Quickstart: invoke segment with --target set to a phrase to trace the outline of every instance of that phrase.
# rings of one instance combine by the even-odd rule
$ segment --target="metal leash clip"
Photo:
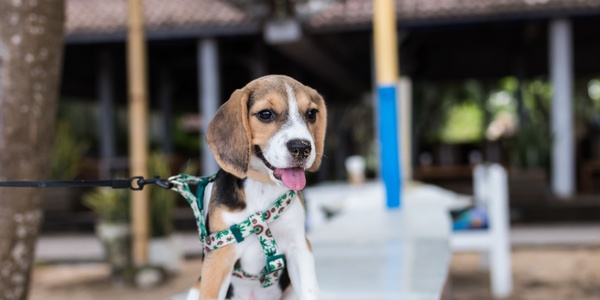
[[[170,189],[173,187],[173,183],[169,182],[168,180],[164,180],[157,176],[151,179],[145,179],[144,177],[140,176],[136,176],[129,179],[128,180],[128,187],[132,190],[139,191],[137,190],[142,190],[145,185],[148,184],[155,184],[160,187],[166,189]]]

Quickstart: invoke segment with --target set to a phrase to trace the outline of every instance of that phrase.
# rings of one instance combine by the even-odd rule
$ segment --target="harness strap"
[[[167,180],[173,185],[172,189],[182,195],[186,200],[192,209],[198,230],[199,235],[199,239],[202,245],[201,245],[204,250],[204,241],[206,240],[207,232],[204,219],[204,204],[203,202],[205,189],[207,185],[215,180],[217,174],[207,177],[198,177],[185,174],[181,174],[171,177]],[[197,196],[190,190],[190,185],[197,185]]]
[[[197,177],[184,174],[181,174],[170,178],[167,180],[174,185],[172,189],[179,193],[185,198],[192,209],[195,217],[203,250],[209,251],[223,247],[236,242],[240,243],[251,234],[256,234],[264,253],[266,257],[266,265],[260,275],[255,275],[249,274],[238,268],[234,268],[233,275],[237,277],[258,280],[261,282],[263,287],[268,287],[277,282],[285,265],[285,257],[279,250],[270,230],[268,224],[279,218],[282,213],[290,206],[297,192],[290,190],[273,202],[266,211],[254,213],[241,223],[233,225],[228,229],[213,233],[209,235],[207,232],[204,217],[204,205],[203,201],[205,188],[209,183],[214,181],[216,175],[208,177]],[[198,185],[196,196],[191,191],[189,185]]]
[[[252,215],[240,223],[232,226],[228,229],[213,233],[207,236],[204,245],[205,250],[210,251],[233,243],[243,241],[248,235],[261,231],[254,226],[258,222],[263,220],[268,224],[280,217],[280,216],[290,205],[296,193],[290,190],[273,202],[269,208],[263,212],[258,212]],[[268,226],[259,224],[263,228]]]

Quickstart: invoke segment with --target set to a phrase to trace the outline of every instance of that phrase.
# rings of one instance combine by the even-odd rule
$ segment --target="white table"
[[[321,224],[309,234],[315,255],[317,274],[321,290],[322,299],[402,299],[410,300],[441,299],[446,282],[451,254],[448,238],[450,231],[450,219],[448,213],[448,198],[429,193],[419,186],[407,188],[403,201],[403,209],[391,211],[384,208],[383,186],[377,182],[354,187],[339,184],[319,186],[305,191],[310,210],[321,205],[333,205],[341,211],[331,221]],[[317,198],[319,195],[331,197],[327,199]],[[335,195],[341,195],[341,199],[331,199]]]

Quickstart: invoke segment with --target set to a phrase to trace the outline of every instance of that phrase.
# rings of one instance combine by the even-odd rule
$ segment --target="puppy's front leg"
[[[235,261],[235,248],[231,245],[207,252],[202,263],[200,290],[200,300],[208,300],[225,299],[225,297],[231,281],[232,272]]]
[[[298,299],[304,300],[315,299],[319,299],[319,290],[316,276],[314,258],[308,239],[301,239],[295,246],[291,248],[286,256],[291,283],[297,295]]]

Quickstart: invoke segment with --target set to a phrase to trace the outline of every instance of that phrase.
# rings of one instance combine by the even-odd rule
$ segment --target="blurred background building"
[[[458,192],[471,191],[472,165],[485,161],[499,162],[510,168],[510,204],[512,220],[522,222],[592,220],[600,213],[600,0],[397,0],[401,75],[409,82],[410,96],[400,101],[412,101],[412,165],[414,179],[437,184]],[[204,155],[203,130],[217,108],[235,90],[253,79],[266,74],[287,74],[318,90],[328,102],[329,122],[327,144],[322,168],[311,180],[332,180],[345,178],[344,160],[350,155],[366,157],[368,176],[376,177],[378,167],[373,89],[372,0],[269,1],[223,0],[145,0],[145,12],[148,43],[152,150],[168,155],[173,173],[190,161],[205,175],[216,169]],[[86,179],[107,178],[127,173],[127,96],[125,50],[127,7],[125,0],[67,0],[67,32],[59,120],[64,128],[59,133],[53,161],[72,160],[81,162],[76,170],[56,169],[56,179],[75,177]],[[51,198],[46,207],[45,230],[92,228],[93,216],[79,201],[77,194]],[[193,220],[182,202],[182,213],[175,215],[179,226],[193,226]],[[74,145],[65,150],[66,140]]]

